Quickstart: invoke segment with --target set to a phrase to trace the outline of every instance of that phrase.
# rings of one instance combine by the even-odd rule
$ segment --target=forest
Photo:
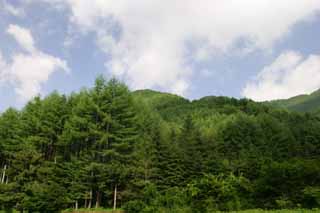
[[[251,209],[311,209],[320,208],[320,114],[309,112],[295,112],[271,104],[259,103],[246,99],[210,96],[191,101],[176,95],[148,90],[130,91],[124,83],[113,78],[109,80],[99,75],[92,88],[84,88],[77,92],[66,95],[54,92],[45,97],[35,97],[21,109],[10,108],[0,114],[0,211],[60,212],[66,209],[79,209],[108,208],[121,209],[126,213],[171,212],[200,213],[222,211],[233,211]]]

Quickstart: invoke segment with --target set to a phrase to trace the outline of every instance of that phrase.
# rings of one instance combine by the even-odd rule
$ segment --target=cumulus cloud
[[[21,101],[25,101],[33,97],[41,92],[41,85],[49,79],[50,75],[59,70],[70,71],[66,62],[61,59],[47,54],[43,52],[36,48],[34,44],[34,40],[29,30],[21,27],[17,25],[10,25],[7,30],[8,34],[12,36],[17,42],[26,52],[24,53],[15,53],[10,60],[5,60],[0,53],[0,83],[11,83],[14,87],[17,94]]]
[[[1,79],[4,79],[4,71],[7,66],[6,62],[3,57],[1,50],[0,52],[0,82],[1,84]]]
[[[272,48],[275,42],[284,37],[298,21],[309,20],[320,8],[320,0],[308,0],[304,1],[298,0],[243,0],[239,1],[231,0],[220,1],[216,0],[172,0],[168,1],[158,0],[139,0],[135,1],[129,0],[41,0],[55,5],[60,4],[68,8],[70,12],[70,22],[82,32],[94,32],[97,36],[97,45],[108,55],[106,67],[114,74],[125,78],[132,87],[139,88],[159,86],[168,90],[184,93],[188,89],[190,78],[195,72],[190,65],[190,57],[193,62],[210,59],[214,53],[222,53],[240,48],[237,42],[244,41],[241,48],[245,53],[249,50]],[[191,52],[189,46],[194,47]]]
[[[0,0],[0,9],[1,7],[3,11],[11,15],[15,16],[20,17],[24,16],[25,13],[23,9],[21,8],[16,7],[10,4],[5,0]]]
[[[305,59],[299,52],[289,51],[282,54],[270,65],[264,67],[255,80],[247,84],[242,92],[244,96],[257,101],[261,101],[277,99],[285,99],[300,94],[308,94],[320,88],[320,55],[311,55]]]
[[[8,30],[7,28],[7,33],[14,37],[14,38],[20,45],[23,49],[29,52],[33,52],[36,50],[34,44],[34,40],[29,30],[16,25],[9,25]]]

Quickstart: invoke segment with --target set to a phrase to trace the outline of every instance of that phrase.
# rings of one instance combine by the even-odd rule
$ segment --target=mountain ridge
[[[169,105],[177,107],[181,104],[193,103],[191,104],[199,103],[204,104],[205,102],[209,105],[219,105],[228,103],[230,104],[235,103],[240,100],[249,100],[247,99],[239,99],[231,97],[223,96],[205,96],[201,98],[193,100],[190,100],[181,96],[169,93],[147,89],[145,90],[137,90],[133,92],[134,96],[138,97],[159,110],[159,108],[168,107]],[[291,111],[302,112],[310,112],[320,114],[320,89],[319,89],[309,94],[303,94],[292,97],[287,99],[283,99],[261,102],[261,103],[266,105],[284,109]],[[252,101],[252,102],[259,103],[259,102]]]
[[[299,95],[286,99],[282,99],[265,102],[266,103],[275,106],[288,109],[288,110],[302,112],[314,112],[320,110],[320,89],[317,90],[309,94],[303,94]]]

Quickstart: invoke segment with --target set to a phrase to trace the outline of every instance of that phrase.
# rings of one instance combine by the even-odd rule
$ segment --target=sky
[[[308,94],[320,88],[320,0],[159,0],[0,0],[0,111],[13,107],[22,108],[28,100],[38,95],[44,97],[54,90],[67,95],[84,87],[92,87],[95,77],[102,73],[107,78],[115,77],[123,81],[133,90],[145,88],[178,94],[190,99],[195,99],[210,95],[252,99],[256,101],[261,101],[287,98],[301,94]]]

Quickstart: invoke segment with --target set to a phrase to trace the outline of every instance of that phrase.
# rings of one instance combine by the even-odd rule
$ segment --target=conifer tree
[[[185,119],[180,139],[180,145],[182,152],[182,160],[185,182],[187,183],[191,180],[199,177],[204,170],[204,165],[205,145],[204,145],[199,132],[193,121],[191,116],[189,116]]]

